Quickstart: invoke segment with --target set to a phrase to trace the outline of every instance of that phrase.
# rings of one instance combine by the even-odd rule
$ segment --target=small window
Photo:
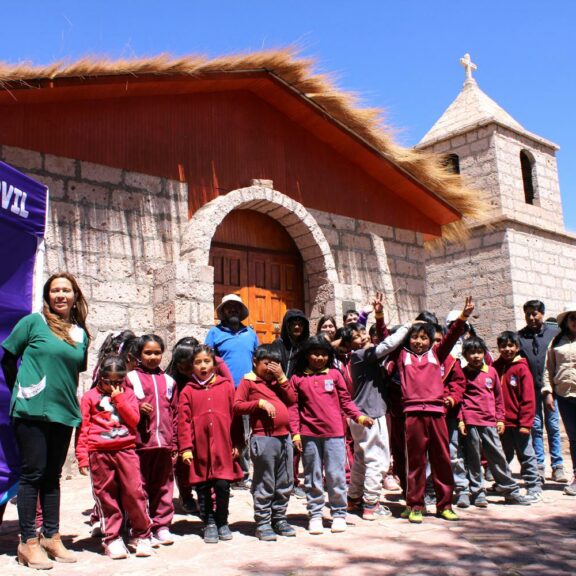
[[[533,157],[527,150],[522,150],[520,153],[520,160],[522,175],[524,194],[526,203],[532,205],[534,204],[535,196],[535,169],[534,171],[535,162]]]
[[[450,171],[455,174],[460,174],[460,169],[459,156],[456,154],[450,154],[445,157],[444,166]]]

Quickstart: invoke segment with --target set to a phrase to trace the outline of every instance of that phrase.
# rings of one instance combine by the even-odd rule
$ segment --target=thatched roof
[[[426,152],[402,147],[393,140],[390,129],[384,124],[382,109],[362,107],[355,95],[338,88],[330,75],[316,73],[313,69],[313,59],[299,57],[295,49],[280,50],[272,50],[213,58],[197,56],[175,57],[164,55],[147,58],[112,60],[97,58],[84,58],[74,62],[57,62],[43,66],[36,66],[26,63],[14,65],[0,64],[0,88],[8,90],[36,85],[44,80],[71,78],[91,78],[127,75],[136,77],[149,76],[203,76],[215,73],[238,72],[266,72],[278,77],[361,138],[390,161],[413,176],[426,188],[443,199],[461,214],[465,219],[444,226],[442,235],[445,240],[461,239],[466,236],[466,220],[479,219],[485,206],[480,200],[478,191],[468,187],[459,176],[449,173],[443,166],[441,157]]]

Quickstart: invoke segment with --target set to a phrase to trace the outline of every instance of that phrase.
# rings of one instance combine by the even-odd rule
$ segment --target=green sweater
[[[22,357],[11,399],[10,414],[13,418],[34,419],[59,423],[77,428],[81,421],[77,391],[79,373],[86,369],[88,338],[84,330],[76,326],[72,328],[71,335],[77,345],[73,346],[58,338],[50,329],[41,313],[32,313],[19,321],[7,339],[3,342],[2,347],[14,356]]]

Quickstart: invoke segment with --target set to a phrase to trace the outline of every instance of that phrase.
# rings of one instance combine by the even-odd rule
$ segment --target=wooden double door
[[[269,343],[279,336],[283,317],[287,309],[292,308],[304,309],[302,261],[298,250],[285,230],[272,219],[259,213],[246,210],[238,210],[231,213],[218,228],[210,249],[210,263],[214,268],[214,283],[215,307],[219,304],[224,295],[232,293],[238,294],[249,309],[249,316],[244,322],[252,327],[257,333],[260,343]]]

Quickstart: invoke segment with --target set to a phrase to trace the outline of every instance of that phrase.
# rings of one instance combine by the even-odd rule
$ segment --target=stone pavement
[[[231,501],[231,526],[234,532],[234,540],[206,546],[201,539],[201,526],[197,517],[176,514],[172,531],[179,536],[174,546],[161,548],[153,558],[113,561],[102,555],[100,541],[90,536],[90,529],[86,523],[92,504],[89,480],[81,476],[63,481],[62,534],[78,554],[78,563],[73,565],[56,564],[50,575],[111,576],[129,574],[141,576],[186,575],[218,576],[259,575],[273,576],[352,575],[419,575],[450,576],[478,575],[534,576],[576,574],[576,498],[562,495],[563,485],[547,483],[544,502],[527,507],[503,505],[501,497],[489,496],[491,504],[487,510],[473,508],[459,512],[462,521],[453,524],[427,515],[422,525],[412,525],[398,517],[403,505],[396,493],[383,494],[383,501],[393,510],[394,517],[369,522],[350,514],[347,533],[312,536],[306,532],[305,502],[292,498],[289,509],[289,519],[297,528],[297,537],[269,543],[258,542],[253,533],[251,497],[249,492],[234,491]],[[15,560],[17,540],[16,506],[9,504],[4,523],[0,528],[0,576],[32,574],[30,569],[18,566]]]

